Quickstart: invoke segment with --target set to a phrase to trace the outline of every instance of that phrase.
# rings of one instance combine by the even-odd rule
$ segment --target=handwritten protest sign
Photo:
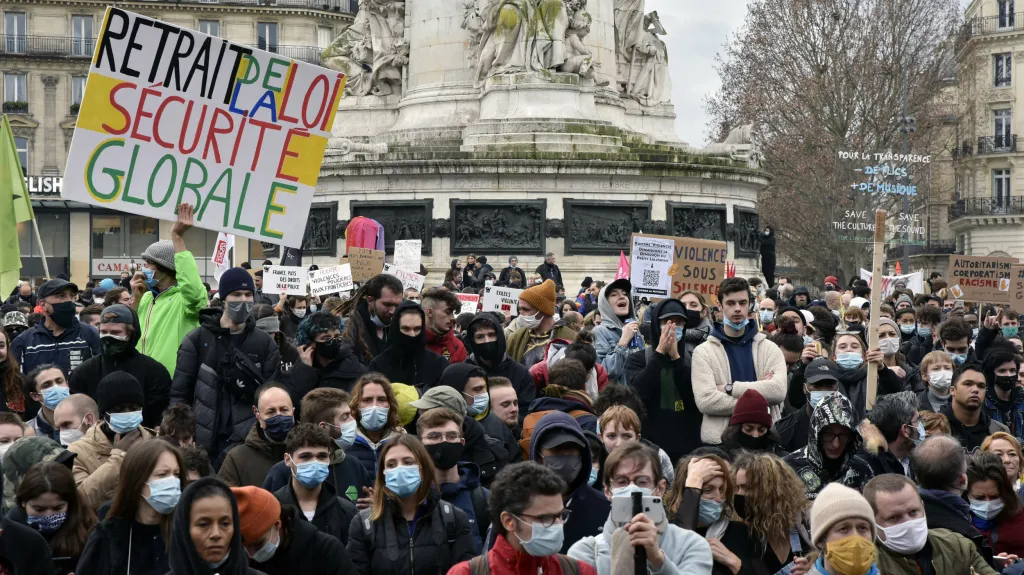
[[[353,288],[353,280],[352,276],[351,265],[346,263],[338,266],[323,268],[310,272],[309,282],[310,294],[316,296],[349,291]]]
[[[671,290],[671,297],[678,298],[684,291],[692,290],[705,296],[715,295],[719,284],[725,277],[725,266],[728,254],[727,242],[687,238],[641,234],[633,234],[634,242],[636,237],[670,240],[674,243],[673,261],[667,273],[672,277]],[[646,296],[650,299],[661,299],[656,296]]]
[[[145,216],[174,221],[176,205],[183,202],[195,205],[196,226],[299,249],[320,169],[346,79],[344,74],[169,24],[115,7],[108,7],[102,24],[65,171],[62,198]]]
[[[669,272],[674,260],[674,249],[675,243],[672,239],[653,238],[634,235],[632,239],[630,278],[633,295],[642,297],[665,298],[670,296],[672,288],[672,276]]]
[[[306,288],[308,276],[307,272],[304,268],[295,266],[268,266],[264,274],[263,291],[264,294],[280,294],[305,296],[307,292]]]
[[[512,316],[518,316],[518,310],[519,296],[523,290],[501,287],[492,286],[485,288],[482,307],[482,311],[487,311],[508,312]]]
[[[896,283],[901,282],[909,289],[916,293],[924,293],[924,275],[922,270],[911,274],[888,276],[882,276],[882,295],[883,299],[892,294]],[[872,279],[871,271],[860,268],[859,273],[859,277],[870,283]]]
[[[463,313],[476,313],[479,303],[481,297],[477,294],[469,294],[459,293],[455,295],[462,304],[460,309],[455,311],[456,315],[459,315]]]
[[[403,282],[403,289],[408,289],[412,288],[418,291],[422,290],[422,287],[425,280],[425,276],[400,268],[392,264],[385,263],[383,267],[383,273],[395,276]]]
[[[1019,262],[1013,257],[964,256],[955,254],[950,256],[947,274],[948,290],[955,298],[970,302],[1005,304],[1010,301],[1010,267]]]
[[[1024,265],[1012,265],[1010,273],[1010,286],[1009,291],[1010,301],[1010,305],[1013,310],[1020,314],[1024,314]]]
[[[420,268],[421,262],[422,240],[397,240],[395,243],[395,248],[393,261],[394,265],[402,269],[414,272],[418,272]]]
[[[347,257],[348,262],[351,266],[353,281],[361,283],[369,280],[382,272],[385,260],[385,252],[382,250],[375,250],[364,248],[351,247]]]

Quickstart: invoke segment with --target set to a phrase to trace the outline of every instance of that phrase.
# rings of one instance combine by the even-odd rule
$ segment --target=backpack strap
[[[370,519],[371,508],[367,508],[359,511],[360,520],[363,527],[363,534],[368,544],[367,546],[372,549],[374,546],[375,541],[374,532],[371,520]]]
[[[484,495],[484,488],[479,485],[470,491],[470,495],[478,531],[482,540],[486,540],[487,536],[487,531],[491,523],[490,511],[486,497]]]
[[[557,554],[557,559],[563,575],[579,575],[579,566],[577,560],[562,554]]]
[[[443,537],[447,540],[447,545],[441,545],[443,539],[439,542],[436,526],[434,529],[434,540],[444,551],[437,554],[437,566],[439,575],[444,575],[447,571],[446,565],[449,565],[450,558],[453,556],[452,549],[456,539],[456,529],[453,505],[441,499],[438,503],[438,509],[444,531]]]
[[[455,543],[457,533],[456,530],[455,520],[453,506],[449,503],[441,500],[440,504],[442,521],[445,531],[449,548]]]
[[[490,575],[488,553],[484,552],[482,555],[472,558],[469,563],[471,575]]]

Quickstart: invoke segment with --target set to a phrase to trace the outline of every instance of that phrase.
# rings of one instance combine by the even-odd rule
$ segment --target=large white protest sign
[[[463,313],[476,313],[479,305],[480,297],[478,294],[473,294],[457,293],[456,296],[461,303],[461,308],[455,312],[457,316]]]
[[[422,290],[422,287],[425,280],[425,276],[400,268],[392,264],[385,263],[383,269],[383,273],[395,276],[402,281],[403,289],[408,289],[412,288],[418,291]]]
[[[924,279],[923,270],[909,274],[889,276],[882,276],[882,299],[888,297],[893,291],[897,282],[904,283],[908,289],[912,290],[916,294],[924,293]],[[865,280],[871,282],[872,276],[871,271],[860,268],[860,278]]]
[[[407,271],[418,272],[420,268],[421,262],[422,240],[396,240],[395,245],[393,263],[396,266]]]
[[[485,288],[482,307],[482,311],[488,311],[507,312],[513,316],[518,316],[518,309],[519,297],[523,290],[501,287],[492,286]]]
[[[295,248],[300,248],[324,153],[346,81],[345,74],[200,33],[114,7],[108,7],[101,27],[66,166],[61,197],[109,209],[174,221],[177,203],[194,205],[196,226]]]
[[[649,237],[634,235],[632,244],[631,257],[630,280],[632,287],[633,295],[654,298],[669,298],[672,290],[672,281],[673,275],[670,271],[675,257],[675,241],[671,239]]]
[[[309,282],[310,294],[316,296],[350,291],[353,287],[353,283],[351,265],[346,263],[336,266],[326,268],[322,268],[310,272]]]
[[[280,294],[305,296],[308,274],[305,268],[294,266],[266,266],[263,278],[263,294]]]

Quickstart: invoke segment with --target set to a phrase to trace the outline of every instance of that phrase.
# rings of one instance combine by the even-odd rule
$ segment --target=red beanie
[[[738,400],[730,420],[730,425],[735,425],[747,423],[757,423],[769,428],[772,426],[772,420],[767,401],[760,393],[752,389],[747,389]]]
[[[827,276],[824,281],[825,282],[823,283],[835,285],[837,289],[839,287],[839,283],[838,279],[834,276]]]

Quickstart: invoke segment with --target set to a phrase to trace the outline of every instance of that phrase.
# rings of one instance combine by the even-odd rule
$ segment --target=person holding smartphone
[[[568,549],[568,556],[595,565],[598,575],[632,572],[635,548],[643,548],[646,553],[648,568],[651,573],[666,574],[711,575],[713,566],[711,547],[707,541],[694,531],[685,530],[669,522],[661,499],[667,488],[658,454],[650,448],[636,441],[630,441],[617,446],[606,459],[603,490],[612,502],[612,509],[601,534],[580,539]],[[645,513],[632,514],[632,492],[643,492]]]

